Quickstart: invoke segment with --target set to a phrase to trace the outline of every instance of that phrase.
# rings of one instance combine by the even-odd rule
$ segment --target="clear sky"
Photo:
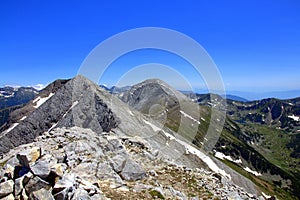
[[[188,1],[159,1],[155,0],[147,1],[73,1],[55,1],[51,0],[21,1],[1,0],[0,5],[0,86],[7,85],[24,85],[47,84],[58,78],[69,78],[76,75],[81,64],[90,51],[104,40],[120,32],[130,29],[141,27],[162,27],[176,30],[189,36],[201,44],[210,55],[218,67],[227,90],[254,91],[266,91],[295,90],[300,88],[300,0],[246,0],[242,1],[220,0],[204,1],[200,0]],[[170,56],[163,52],[150,52],[144,51],[122,58],[116,62],[111,74],[119,73],[144,63],[155,62],[174,66],[177,71],[193,72],[184,68],[183,61],[177,62],[175,56]],[[107,76],[102,80],[109,85],[114,84],[113,76]],[[196,83],[187,75],[193,84],[200,87],[200,82]]]

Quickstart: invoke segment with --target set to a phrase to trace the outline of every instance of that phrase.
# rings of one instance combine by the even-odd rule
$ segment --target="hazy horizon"
[[[0,2],[0,24],[2,28],[0,35],[0,64],[1,68],[0,85],[11,85],[32,86],[40,84],[45,85],[59,78],[68,78],[76,76],[83,61],[96,46],[108,38],[118,33],[131,29],[142,27],[162,27],[178,31],[190,37],[203,46],[217,66],[227,92],[234,91],[262,93],[266,92],[299,90],[300,58],[300,5],[299,1],[277,2],[265,1],[238,2],[238,1],[212,3],[195,1],[189,2],[163,2],[157,1],[141,3],[137,1],[116,3],[91,1],[89,4],[81,2],[74,2],[70,4],[66,2],[37,2],[33,3],[23,2],[16,3],[8,1]],[[156,70],[159,74],[158,78],[164,79],[177,89],[184,89],[187,82],[193,88],[205,88],[205,83],[202,78],[189,62],[180,57],[169,52],[152,49],[145,49],[138,51],[134,51],[120,57],[112,63],[109,69],[99,80],[99,84],[115,85],[125,78],[137,82],[142,78],[153,77],[156,73],[150,74],[154,70],[134,72],[131,78],[126,77],[127,73],[142,65],[151,63],[164,65],[166,70]],[[180,76],[170,76],[170,71],[174,71]],[[183,81],[179,82],[177,77],[181,77]]]

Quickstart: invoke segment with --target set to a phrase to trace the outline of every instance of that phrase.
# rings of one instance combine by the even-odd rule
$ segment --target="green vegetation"
[[[221,136],[216,146],[216,150],[223,152],[227,155],[243,158],[248,164],[264,174],[260,178],[250,174],[237,165],[230,162],[224,162],[229,166],[254,182],[260,189],[266,193],[274,195],[281,199],[295,199],[294,195],[300,194],[300,168],[298,167],[300,163],[300,159],[290,157],[293,149],[287,147],[291,140],[291,136],[284,130],[269,125],[262,122],[262,117],[264,112],[269,112],[268,106],[271,108],[270,115],[275,118],[281,117],[281,103],[276,103],[271,107],[272,103],[263,106],[255,104],[250,108],[241,106],[240,118],[244,121],[243,124],[237,122],[227,117]],[[170,108],[169,111],[166,126],[174,131],[178,132],[187,139],[193,142],[196,146],[201,147],[207,130],[209,125],[210,119],[211,108],[204,106],[199,106],[200,115],[205,120],[199,120],[201,122],[196,135],[190,135],[194,132],[191,123],[181,123],[180,107],[176,107]],[[255,109],[258,111],[253,114],[249,114],[249,109]],[[292,184],[289,188],[286,185],[286,180],[290,180]],[[274,179],[274,175],[278,175],[282,178],[279,181]],[[192,109],[188,114],[192,116],[196,116]],[[252,141],[255,144],[251,145]],[[180,126],[180,133],[178,130]]]
[[[155,190],[151,190],[150,192],[149,190],[150,195],[154,198],[165,199],[165,198],[159,191]]]
[[[250,180],[255,184],[264,192],[271,195],[275,196],[280,199],[290,200],[294,200],[297,199],[296,197],[289,192],[283,189],[268,181],[264,180],[261,178],[255,176],[250,173],[249,173],[244,170],[239,166],[236,164],[226,160],[220,160],[224,163],[242,175]]]

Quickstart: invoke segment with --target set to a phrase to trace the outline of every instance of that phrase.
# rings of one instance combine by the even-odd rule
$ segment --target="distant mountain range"
[[[15,88],[11,87],[3,87],[5,88],[0,88],[0,127],[5,124],[9,117],[10,113],[19,108],[23,106],[22,105],[27,103],[33,99],[39,92],[39,91],[34,88],[30,87],[19,87]]]
[[[231,95],[238,96],[244,98],[248,100],[258,100],[270,98],[285,99],[289,99],[296,98],[300,96],[300,90],[291,90],[287,91],[282,91],[264,92],[251,92],[233,91],[227,91],[227,96]]]

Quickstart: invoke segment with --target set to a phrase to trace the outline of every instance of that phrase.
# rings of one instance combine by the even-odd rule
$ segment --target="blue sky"
[[[58,78],[69,78],[75,76],[86,56],[102,41],[120,32],[139,27],[162,27],[176,30],[185,34],[192,38],[202,45],[210,55],[218,67],[226,88],[230,91],[275,91],[300,89],[300,2],[296,0],[237,1],[225,0],[202,1],[198,0],[192,1],[82,1],[18,1],[2,0],[0,4],[0,85],[24,85],[47,84]],[[201,87],[202,82],[193,76],[193,70],[181,60],[164,52],[150,50],[132,53],[117,60],[111,70],[103,80],[105,84],[112,85],[118,81],[122,73],[143,63],[156,62],[171,66],[197,87]]]

